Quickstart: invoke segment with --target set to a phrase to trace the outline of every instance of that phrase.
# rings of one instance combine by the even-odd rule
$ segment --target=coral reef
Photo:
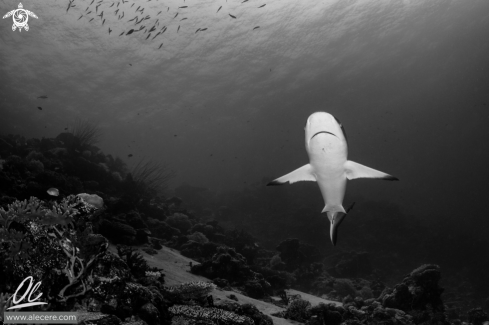
[[[239,291],[253,298],[272,302],[271,296],[278,295],[283,300],[273,299],[274,303],[287,309],[278,316],[312,325],[353,324],[461,324],[462,320],[472,324],[484,324],[487,320],[487,310],[473,309],[466,314],[458,307],[461,301],[473,301],[472,291],[487,296],[487,290],[471,286],[469,281],[452,276],[444,282],[457,289],[443,296],[447,302],[443,303],[439,266],[424,265],[410,273],[402,282],[389,289],[382,282],[388,275],[377,267],[382,262],[395,273],[412,269],[413,260],[389,256],[377,240],[371,247],[350,247],[344,250],[321,249],[304,242],[302,237],[314,242],[314,230],[327,225],[324,220],[314,219],[307,207],[295,207],[285,191],[281,199],[292,211],[278,228],[276,224],[277,215],[271,215],[263,203],[251,204],[267,197],[263,189],[248,190],[234,197],[227,206],[217,201],[214,194],[208,189],[184,185],[176,189],[173,197],[167,199],[161,190],[172,176],[165,164],[141,162],[130,173],[120,158],[104,154],[95,144],[99,138],[99,129],[91,125],[80,125],[76,134],[64,133],[53,139],[27,139],[12,135],[0,137],[0,282],[0,311],[12,303],[8,298],[26,275],[43,281],[42,291],[50,310],[75,310],[86,316],[84,323],[115,324],[126,322],[145,324],[245,324],[272,325],[272,319],[250,304],[238,305],[236,296],[228,295],[232,301],[214,303],[211,295],[216,287]],[[205,276],[214,282],[191,282],[169,287],[165,285],[164,271],[151,268],[137,249],[127,245],[140,245],[139,249],[154,255],[164,245],[180,250],[182,254],[196,260],[201,264],[191,265],[191,272]],[[284,290],[291,287],[343,302],[343,306],[325,305],[311,306],[307,301],[287,295]],[[400,212],[389,206],[379,219],[379,225],[384,231],[394,227],[387,214]],[[292,228],[303,236],[286,239],[277,245],[272,238],[287,238],[284,230]],[[413,247],[402,243],[397,245],[403,257],[422,245],[415,242]],[[484,279],[487,263],[481,258],[479,271],[462,275],[465,279],[475,274]],[[116,255],[107,251],[109,241],[118,245]],[[51,196],[45,191],[53,186],[59,190],[59,196]],[[386,240],[393,243],[398,232],[386,233]],[[233,220],[248,220],[240,223],[247,229],[236,229]],[[409,227],[401,216],[399,223]]]
[[[183,316],[187,318],[202,320],[213,321],[220,324],[235,325],[253,325],[254,323],[252,319],[246,316],[240,316],[232,312],[226,311],[221,309],[213,308],[203,308],[199,306],[175,305],[169,308],[170,313],[176,316]]]
[[[166,298],[170,300],[171,302],[176,304],[183,303],[187,303],[190,301],[199,301],[203,304],[205,304],[207,299],[212,291],[217,287],[214,284],[206,282],[189,282],[177,286],[167,287],[161,288]]]

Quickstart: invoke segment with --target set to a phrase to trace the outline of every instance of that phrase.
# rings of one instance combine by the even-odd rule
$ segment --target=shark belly
[[[345,172],[344,165],[347,160],[347,147],[345,142],[330,134],[319,134],[310,141],[307,151],[310,159],[310,163],[312,167],[325,204],[324,212],[345,212],[342,204],[346,189],[346,184],[347,180]]]

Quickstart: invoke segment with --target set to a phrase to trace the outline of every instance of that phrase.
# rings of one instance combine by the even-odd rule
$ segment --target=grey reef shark
[[[342,204],[346,189],[347,180],[362,178],[371,178],[387,180],[400,180],[393,176],[349,160],[347,160],[348,148],[346,135],[343,126],[333,115],[325,112],[316,112],[309,116],[305,126],[305,144],[309,159],[309,163],[267,184],[266,186],[290,184],[301,181],[317,181],[326,206],[321,212],[326,212],[330,223],[330,235],[332,243],[336,247],[338,229],[351,207],[346,212]]]

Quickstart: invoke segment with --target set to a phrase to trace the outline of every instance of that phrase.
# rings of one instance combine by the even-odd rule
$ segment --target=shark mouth
[[[321,131],[316,133],[311,137],[311,141],[316,135],[323,133],[328,134],[334,135],[333,136],[337,137],[336,135],[330,132],[325,131]]]

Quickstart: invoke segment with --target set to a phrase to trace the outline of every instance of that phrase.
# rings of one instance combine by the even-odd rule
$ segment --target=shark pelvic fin
[[[341,212],[328,212],[328,218],[329,218],[331,222],[330,227],[330,237],[333,245],[336,246],[337,239],[338,233],[338,229],[340,225],[346,216],[348,214]]]
[[[339,212],[346,214],[347,213],[342,205],[332,205],[326,204],[321,213],[322,213],[326,212],[334,213]],[[331,221],[330,215],[329,213],[328,213],[328,217]]]
[[[333,245],[336,246],[337,239],[338,235],[338,229],[340,225],[343,221],[347,215],[352,209],[355,204],[355,202],[354,201],[346,211],[345,211],[343,207],[341,206],[342,211],[334,212],[328,211],[327,214],[328,218],[330,221],[330,237]],[[327,205],[325,208],[326,209]]]
[[[349,180],[360,178],[373,178],[387,180],[400,180],[393,176],[377,170],[371,168],[349,160],[344,163],[345,171],[346,175]]]
[[[290,184],[301,181],[316,181],[316,177],[315,176],[312,172],[313,167],[309,164],[307,164],[290,173],[283,176],[274,180],[274,181],[268,183],[267,186],[279,185],[283,185],[288,183]]]

